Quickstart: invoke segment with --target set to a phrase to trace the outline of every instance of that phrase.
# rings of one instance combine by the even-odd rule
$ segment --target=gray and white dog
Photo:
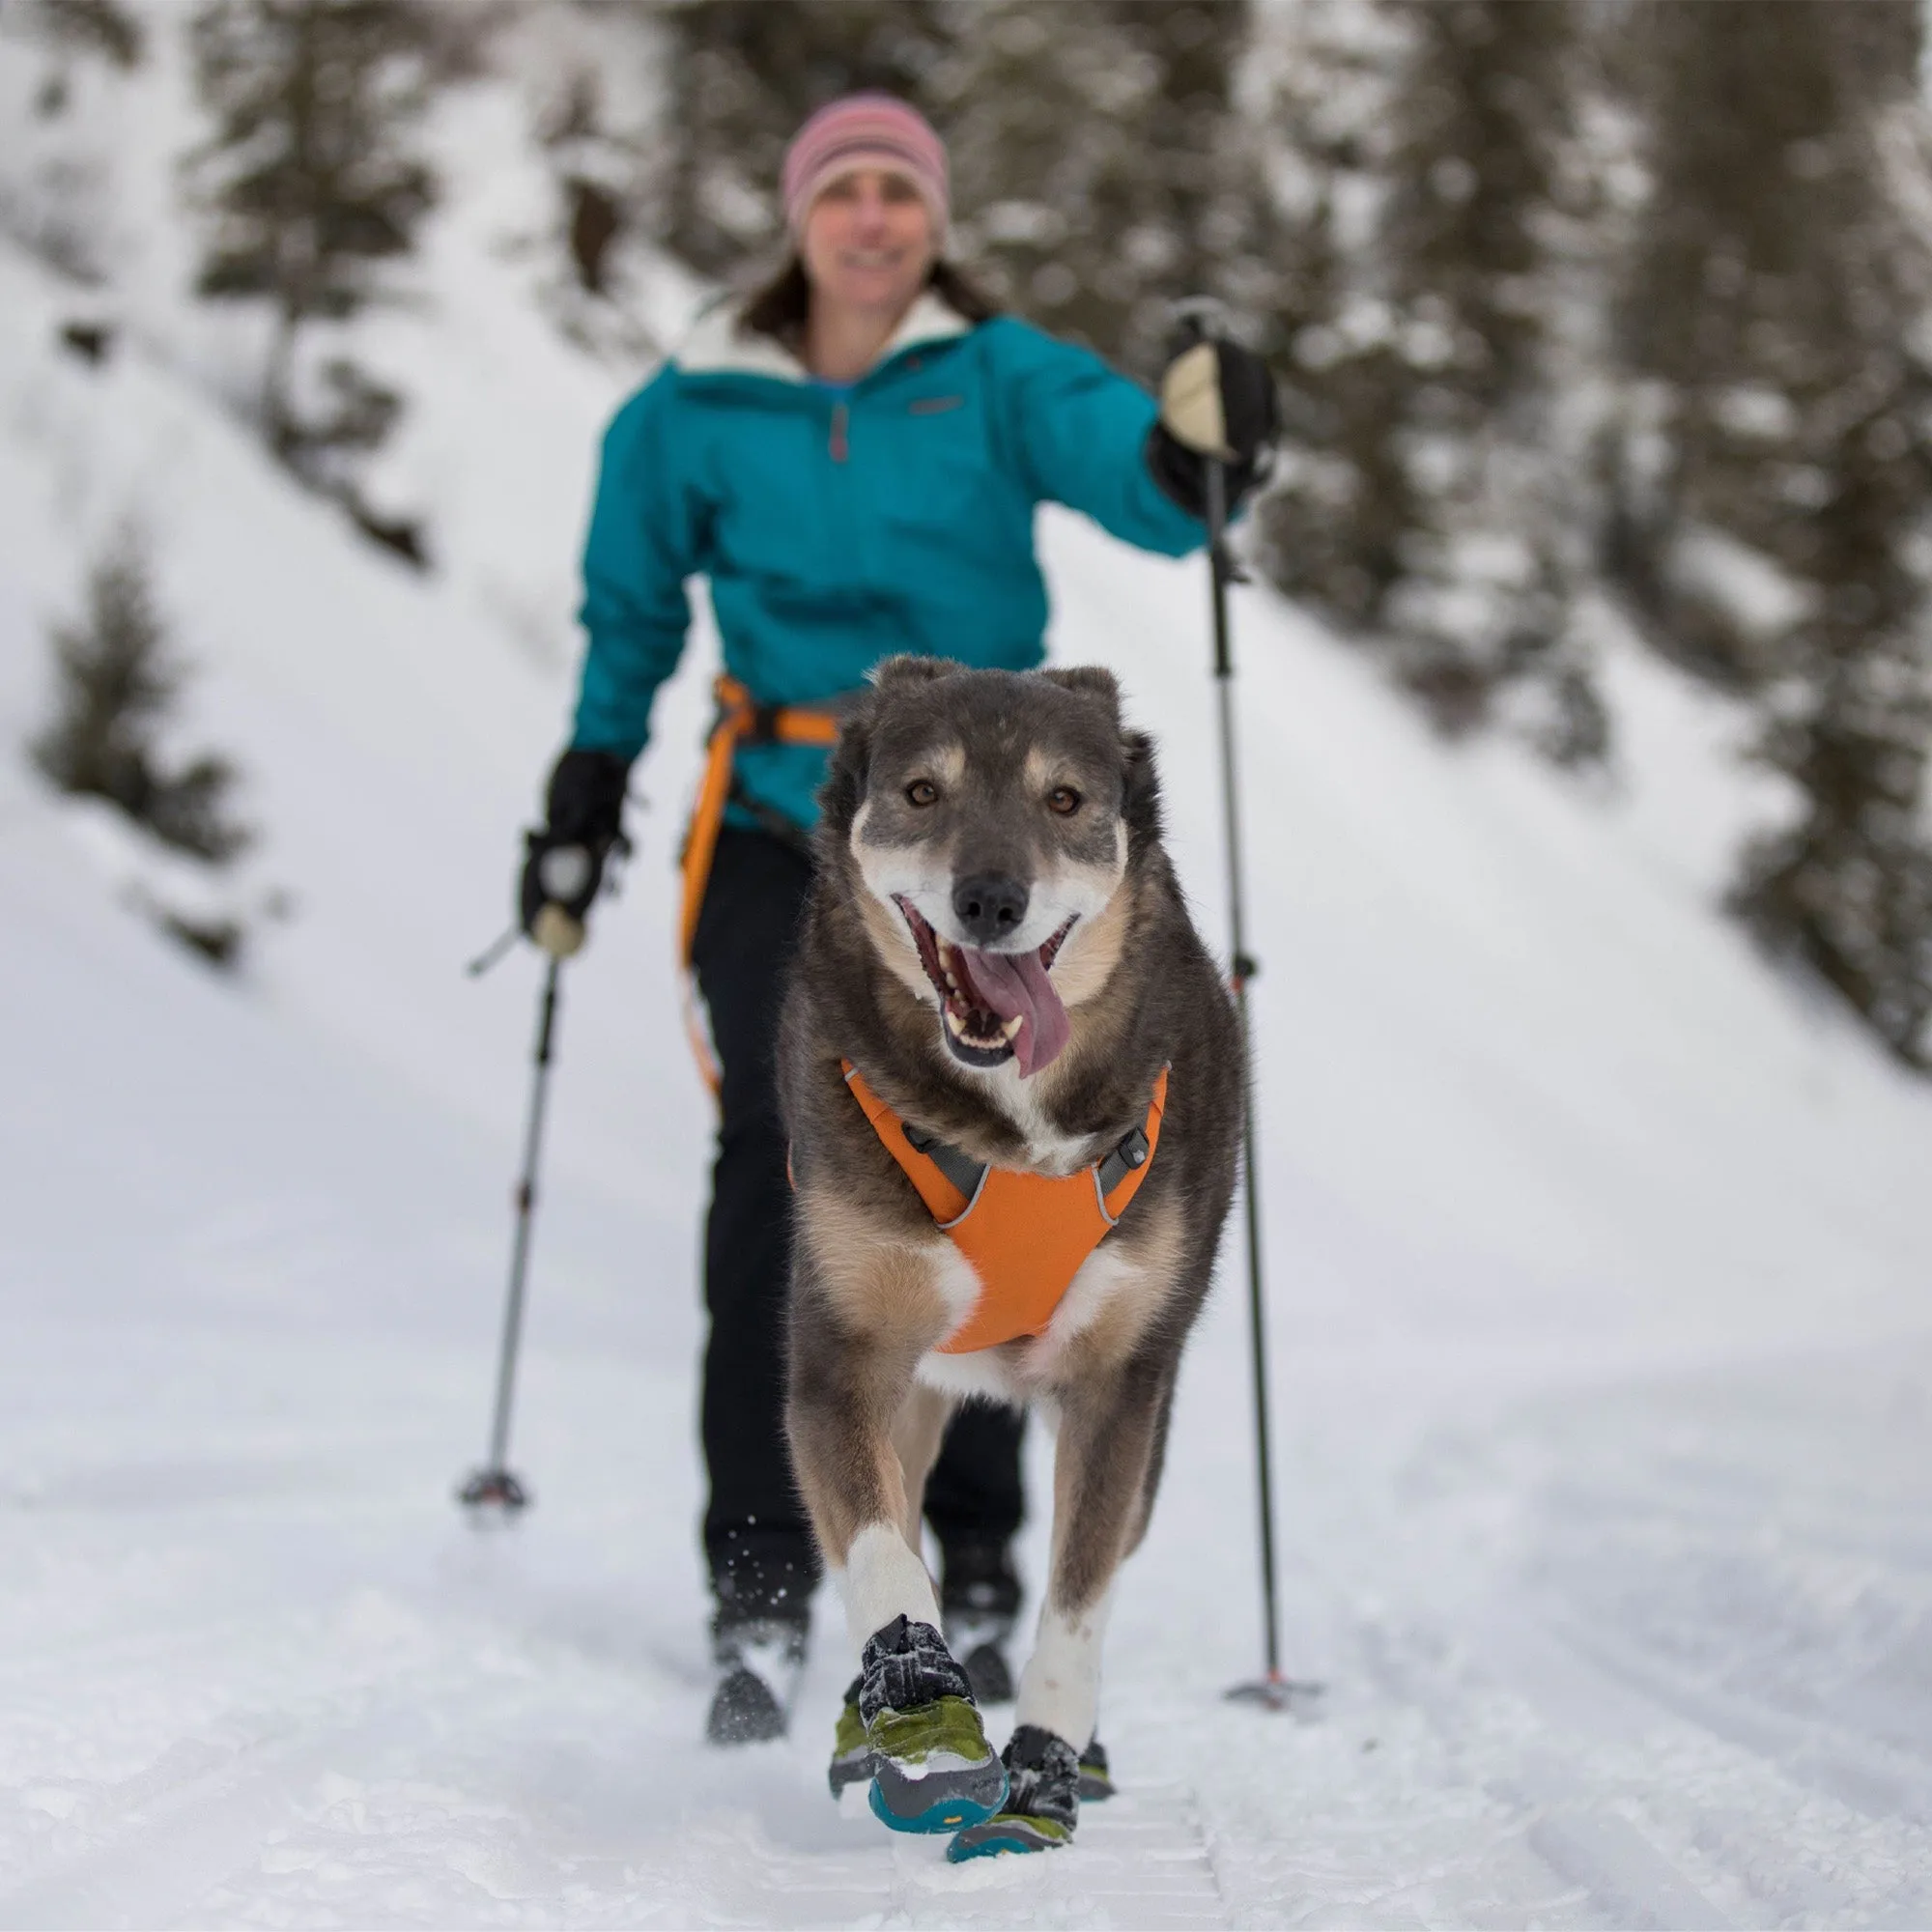
[[[899,1830],[963,1830],[952,1855],[1063,1844],[1072,1832],[1078,1757],[1094,1731],[1102,1633],[1116,1570],[1144,1535],[1160,1470],[1179,1355],[1207,1292],[1236,1176],[1243,1072],[1236,1020],[1217,969],[1194,929],[1163,848],[1152,744],[1122,724],[1117,681],[1098,668],[1011,674],[905,656],[887,661],[842,730],[822,793],[815,877],[782,1017],[780,1078],[796,1190],[787,1422],[797,1479],[866,1663],[857,1694],[874,1811]],[[1058,1414],[1051,1574],[1004,1765],[990,1757],[961,1673],[945,1651],[932,1581],[918,1552],[923,1485],[950,1412],[973,1395],[1047,1406]],[[1041,1303],[1040,1259],[1083,1213],[1092,1222],[1063,1292]],[[1003,1328],[996,1308],[1010,1272],[1034,1301]]]

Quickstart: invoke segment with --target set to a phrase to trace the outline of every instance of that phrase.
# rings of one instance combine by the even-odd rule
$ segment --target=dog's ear
[[[1163,831],[1159,782],[1152,738],[1143,731],[1127,729],[1121,733],[1122,767],[1122,815],[1127,826],[1131,852],[1136,858],[1159,839]]]
[[[820,836],[829,841],[829,850],[843,845],[866,794],[871,732],[870,703],[865,703],[845,719],[828,763],[826,775],[817,793]]]
[[[1121,706],[1121,690],[1117,679],[1111,671],[1099,666],[1079,666],[1067,668],[1043,669],[1038,674],[1047,681],[1068,691],[1093,695],[1104,700],[1118,718]]]
[[[963,671],[966,668],[954,660],[905,653],[900,653],[883,660],[868,674],[869,683],[880,693],[929,683]]]
[[[896,694],[913,691],[966,669],[954,660],[902,653],[884,659],[867,674],[870,688],[845,717],[817,798],[823,831],[834,846],[843,845],[866,795],[872,730],[881,706]]]

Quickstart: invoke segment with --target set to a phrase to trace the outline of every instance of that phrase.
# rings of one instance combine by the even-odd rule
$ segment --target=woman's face
[[[800,255],[814,295],[847,308],[896,318],[909,306],[927,279],[935,255],[932,223],[925,205],[913,185],[895,171],[861,165],[834,180],[814,200],[804,226]]]

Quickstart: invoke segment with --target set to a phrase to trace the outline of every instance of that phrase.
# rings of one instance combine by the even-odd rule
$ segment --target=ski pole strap
[[[732,793],[734,758],[740,744],[780,743],[831,747],[840,728],[837,707],[777,706],[758,703],[739,679],[722,673],[713,685],[719,712],[708,741],[704,766],[681,855],[680,961],[684,981],[686,1025],[701,1074],[715,1094],[722,1075],[698,1013],[693,976],[694,942],[725,810]]]

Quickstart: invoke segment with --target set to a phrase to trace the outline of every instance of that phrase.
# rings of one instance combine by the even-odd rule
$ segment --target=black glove
[[[553,952],[569,952],[582,943],[583,919],[599,889],[606,861],[613,848],[627,845],[621,825],[629,763],[610,753],[572,748],[563,752],[549,781],[546,826],[527,833],[519,891],[519,918],[524,930]],[[549,907],[557,911],[539,927],[539,920]]]
[[[1199,338],[1179,350],[1166,367],[1160,385],[1161,412],[1144,446],[1144,459],[1154,481],[1173,501],[1197,519],[1207,520],[1207,461],[1216,457],[1223,463],[1229,514],[1267,473],[1271,465],[1279,413],[1274,380],[1264,360],[1239,344],[1226,339]]]

